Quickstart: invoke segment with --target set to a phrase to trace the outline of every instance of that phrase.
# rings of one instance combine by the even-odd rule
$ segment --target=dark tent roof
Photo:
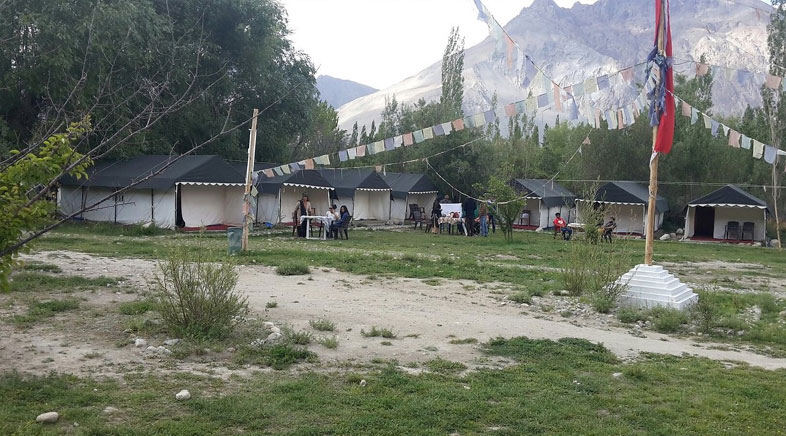
[[[767,209],[768,207],[766,202],[752,195],[735,185],[730,184],[692,201],[687,205],[698,206],[728,206],[751,207]]]
[[[599,188],[596,195],[595,201],[612,203],[633,204],[647,204],[649,199],[649,188],[637,182],[625,181],[616,181],[607,183]],[[669,211],[667,199],[659,194],[656,199],[656,213],[662,213]]]
[[[230,165],[220,157],[212,155],[189,155],[180,157],[165,155],[146,155],[134,158],[128,161],[116,162],[101,162],[91,167],[87,171],[89,176],[87,180],[70,177],[64,177],[60,183],[65,186],[75,186],[121,188],[128,186],[134,182],[158,171],[162,168],[167,167],[162,172],[134,186],[134,189],[167,189],[178,183],[223,184],[243,184],[243,176]],[[173,160],[175,161],[166,167]]]
[[[387,172],[380,175],[392,190],[392,197],[405,199],[408,194],[425,193],[437,193],[438,189],[425,174]]]
[[[247,161],[228,161],[229,164],[239,173],[244,176],[245,176],[247,168]],[[255,172],[273,168],[280,165],[279,164],[263,162],[255,162],[254,167]]]
[[[259,177],[256,185],[258,190],[265,193],[277,193],[283,185],[323,189],[333,189],[333,186],[316,170],[302,170],[280,176],[269,178],[262,175]]]
[[[336,190],[338,197],[353,197],[356,189],[367,190],[390,190],[391,188],[377,172],[371,169],[358,169],[349,168],[345,169],[321,169],[317,170]]]
[[[514,189],[529,197],[541,199],[546,207],[558,207],[567,205],[572,206],[575,202],[576,197],[572,192],[555,182],[543,179],[514,179],[512,183]]]

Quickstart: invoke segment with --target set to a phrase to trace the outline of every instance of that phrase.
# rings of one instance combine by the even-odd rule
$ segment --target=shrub
[[[692,319],[697,323],[699,330],[705,333],[709,333],[716,324],[719,316],[719,310],[711,297],[706,293],[702,293],[699,297],[698,302],[691,306],[689,313],[690,313]]]
[[[334,337],[324,337],[319,339],[318,342],[320,344],[326,348],[330,349],[334,349],[338,347],[338,342],[337,337],[333,336]]]
[[[273,308],[277,308],[278,307],[278,303],[275,301],[271,301],[266,303],[265,307],[269,309]]]
[[[446,374],[451,374],[460,372],[468,368],[465,365],[459,362],[455,362],[447,360],[441,358],[437,358],[432,360],[425,363],[424,366],[429,370],[435,373]]]
[[[207,262],[204,257],[205,250],[195,247],[182,247],[173,249],[165,260],[159,264],[154,276],[151,288],[158,309],[166,326],[178,335],[202,338],[223,337],[233,330],[237,323],[243,320],[248,312],[247,299],[234,290],[238,276],[233,264],[222,262]]]
[[[119,313],[126,315],[138,315],[143,314],[149,311],[154,310],[155,306],[155,302],[151,300],[145,299],[147,300],[142,300],[123,303],[119,306]]]
[[[663,333],[673,333],[679,331],[682,325],[687,322],[687,317],[682,311],[670,308],[657,307],[650,311],[650,315],[653,319],[653,326],[656,331]]]
[[[646,314],[641,310],[629,307],[624,307],[619,309],[617,313],[617,317],[620,322],[628,324],[634,323],[638,321],[642,321],[646,319]]]
[[[318,320],[313,320],[309,321],[309,325],[314,329],[320,331],[335,331],[335,323],[329,320],[325,319],[320,319]]]
[[[295,262],[279,265],[276,270],[278,275],[287,276],[301,275],[305,275],[310,273],[310,269],[308,265],[301,263]]]
[[[521,304],[525,303],[527,304],[531,304],[531,297],[529,293],[522,291],[518,292],[508,296],[508,299],[513,302]]]
[[[390,329],[386,328],[379,328],[375,326],[372,326],[371,330],[367,332],[361,329],[361,335],[365,337],[382,337],[388,339],[394,339],[398,336]]]
[[[304,331],[296,332],[293,330],[286,328],[284,331],[284,341],[296,345],[306,345],[310,344],[313,340],[313,335],[309,332]]]

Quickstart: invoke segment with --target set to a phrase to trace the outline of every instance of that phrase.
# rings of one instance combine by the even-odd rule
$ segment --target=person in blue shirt
[[[340,218],[332,222],[330,227],[331,233],[334,239],[337,239],[340,230],[343,226],[345,222],[347,222],[350,218],[349,214],[348,209],[345,205],[342,205],[340,209]]]

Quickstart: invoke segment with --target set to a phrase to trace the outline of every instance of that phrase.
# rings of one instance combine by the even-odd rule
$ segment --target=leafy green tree
[[[464,38],[460,35],[458,27],[452,27],[450,35],[443,55],[442,68],[442,93],[440,102],[445,112],[446,118],[455,119],[463,116],[463,110],[462,110],[464,91],[463,85],[464,85],[463,73],[464,65]]]
[[[357,120],[353,125],[351,136],[349,137],[348,144],[350,146],[357,146],[358,144],[359,133],[358,132],[358,125]]]
[[[324,154],[337,152],[345,146],[346,132],[338,127],[338,115],[333,107],[326,102],[320,101],[312,112],[308,125],[308,129],[302,135],[299,140],[294,146],[293,156],[295,160],[303,159]]]
[[[0,290],[6,290],[11,269],[15,263],[15,257],[28,238],[27,233],[49,223],[54,212],[55,203],[44,187],[64,172],[78,178],[86,177],[86,169],[91,163],[90,159],[80,160],[83,156],[74,150],[74,145],[89,129],[89,119],[83,122],[71,124],[66,133],[56,134],[48,138],[36,151],[22,155],[0,173],[0,221],[4,222],[0,229]],[[19,150],[11,150],[12,155],[20,154]]]

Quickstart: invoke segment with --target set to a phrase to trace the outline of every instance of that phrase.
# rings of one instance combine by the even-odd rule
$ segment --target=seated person
[[[345,222],[347,222],[350,218],[347,207],[344,205],[342,205],[340,211],[340,218],[332,222],[330,226],[331,233],[334,239],[338,239],[339,232],[343,227]]]
[[[339,219],[340,219],[340,215],[339,215],[337,206],[335,204],[330,206],[326,216],[330,222],[335,221]]]
[[[573,230],[567,227],[567,222],[562,218],[560,213],[556,213],[554,218],[553,224],[555,228],[555,238],[560,231],[564,240],[570,240],[572,236]]]
[[[616,220],[615,222],[615,217],[610,217],[610,221],[603,225],[603,229],[602,240],[607,241],[610,243],[612,242],[612,238],[613,232],[617,227]]]

